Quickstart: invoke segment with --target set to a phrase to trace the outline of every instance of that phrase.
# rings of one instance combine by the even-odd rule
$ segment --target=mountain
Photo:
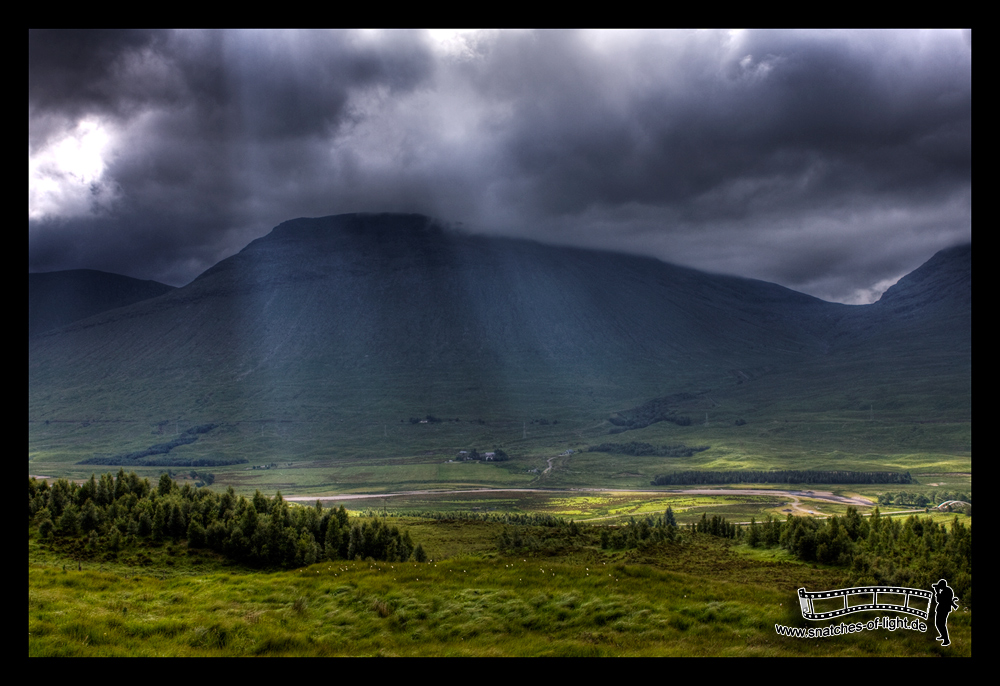
[[[185,286],[125,307],[109,310],[29,340],[29,423],[76,422],[181,427],[217,425],[245,444],[250,426],[279,425],[290,440],[273,451],[321,456],[329,445],[361,455],[378,439],[387,451],[409,449],[402,434],[394,444],[387,426],[427,415],[486,426],[521,427],[531,420],[559,421],[579,432],[607,433],[609,416],[657,398],[673,397],[678,414],[728,402],[746,413],[787,401],[788,394],[875,397],[892,392],[901,372],[893,352],[906,347],[906,367],[953,378],[951,411],[961,414],[971,401],[962,397],[965,369],[971,374],[971,347],[965,355],[962,341],[971,340],[971,253],[937,256],[869,307],[828,303],[767,282],[700,272],[647,258],[466,234],[419,215],[354,214],[287,221]],[[911,359],[912,337],[890,349],[864,345],[913,324],[921,315],[936,337],[951,335],[958,341],[944,357],[932,350],[928,359]],[[113,431],[82,450],[113,452],[142,447],[145,437]],[[950,312],[949,334],[932,325],[942,307]],[[941,306],[937,284],[947,285],[948,306]],[[963,258],[970,265],[964,282],[960,276]],[[213,449],[228,450],[220,437]]]
[[[29,339],[43,332],[60,327],[111,309],[122,307],[169,292],[175,287],[149,280],[140,280],[121,275],[94,270],[83,269],[42,273],[29,273]]]
[[[971,243],[942,250],[917,269],[902,278],[885,292],[877,304],[878,308],[891,310],[894,315],[914,314],[924,316],[930,313],[937,317],[943,312],[965,315],[971,313]]]
[[[964,360],[971,375],[971,243],[941,250],[922,265],[889,288],[875,304],[852,309],[840,323],[843,350],[863,355],[863,350],[883,349],[889,358],[910,357],[920,360],[942,355],[957,360]]]

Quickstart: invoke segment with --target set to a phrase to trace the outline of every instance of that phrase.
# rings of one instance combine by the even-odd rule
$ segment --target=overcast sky
[[[828,32],[744,31],[620,32],[29,31],[29,272],[90,267],[181,286],[286,219],[352,212],[414,211],[463,225],[466,230],[651,255],[669,262],[772,281],[829,300],[864,304],[943,247],[971,241],[971,31]]]

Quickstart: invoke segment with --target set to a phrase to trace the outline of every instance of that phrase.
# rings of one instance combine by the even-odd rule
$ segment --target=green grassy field
[[[796,627],[828,625],[804,621],[799,613],[795,589],[823,590],[841,587],[843,570],[800,563],[780,549],[753,549],[707,536],[685,534],[681,544],[664,544],[631,551],[609,552],[585,545],[532,554],[502,554],[494,544],[501,525],[483,522],[400,519],[431,556],[428,563],[327,562],[289,571],[260,571],[227,564],[212,553],[187,550],[183,544],[144,548],[105,562],[75,562],[68,550],[42,543],[29,531],[29,656],[276,655],[495,656],[919,656],[940,655],[971,656],[971,608],[963,605],[948,618],[953,646],[941,648],[933,631],[878,630],[811,640],[776,635],[775,624]],[[554,503],[554,507],[579,507],[582,503]]]

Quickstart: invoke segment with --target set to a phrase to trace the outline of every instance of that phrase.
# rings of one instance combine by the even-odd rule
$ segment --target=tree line
[[[905,519],[881,516],[877,507],[869,518],[862,517],[856,508],[849,507],[844,517],[834,516],[823,520],[789,515],[783,520],[769,516],[761,523],[752,518],[749,526],[728,522],[721,516],[703,514],[700,520],[681,529],[688,534],[705,534],[736,541],[755,547],[782,547],[803,561],[840,566],[847,570],[847,585],[886,585],[925,588],[942,578],[946,578],[964,604],[971,604],[971,530],[956,517],[948,526],[936,523],[929,517],[910,516]],[[663,516],[631,520],[628,526],[615,529],[604,527],[600,535],[603,548],[634,548],[658,542],[684,542],[677,528],[669,524],[668,517],[673,514],[669,511]]]
[[[412,517],[448,521],[475,521],[501,523],[506,525],[523,526],[537,526],[554,528],[561,527],[568,527],[572,521],[568,521],[563,518],[547,514],[499,512],[480,512],[458,511],[447,512],[435,511],[405,512],[405,517]],[[362,514],[368,516],[394,517],[403,515],[393,511],[385,511],[363,510]]]
[[[599,540],[601,548],[607,550],[634,549],[652,545],[683,545],[691,535],[709,535],[756,547],[782,547],[803,561],[839,566],[846,570],[845,585],[886,585],[926,588],[943,577],[947,580],[964,604],[971,604],[971,530],[956,517],[949,525],[935,523],[930,517],[884,517],[876,507],[871,517],[865,518],[851,506],[844,515],[822,519],[789,516],[783,520],[769,516],[761,523],[752,518],[749,525],[730,522],[718,515],[702,514],[700,521],[679,526],[670,507],[662,514],[629,519],[625,525],[591,526],[552,520],[547,527],[524,531],[509,525],[499,536],[498,547],[505,550],[553,551],[562,547],[591,545]],[[499,517],[481,515],[486,521],[504,521]],[[542,522],[524,521],[537,526]]]
[[[186,540],[189,548],[208,548],[233,560],[249,565],[286,567],[308,565],[323,559],[373,559],[389,561],[426,560],[423,547],[414,544],[409,534],[380,521],[350,524],[345,508],[323,510],[318,500],[314,507],[289,506],[279,493],[271,499],[257,491],[252,498],[237,495],[231,487],[221,494],[204,488],[181,487],[164,473],[154,489],[148,480],[120,469],[117,475],[103,474],[79,485],[60,478],[52,484],[29,477],[29,524],[35,524],[42,539],[87,536],[89,548],[113,555],[142,541]]]
[[[813,483],[826,484],[908,484],[913,482],[909,472],[849,471],[785,470],[732,470],[706,471],[690,470],[655,476],[650,485],[746,483],[772,483],[809,484]]]
[[[843,517],[834,516],[824,520],[789,516],[784,522],[770,518],[760,524],[753,520],[743,531],[743,540],[751,546],[783,547],[804,561],[843,566],[849,570],[848,584],[853,585],[888,585],[924,588],[944,577],[965,604],[971,604],[971,528],[965,526],[956,517],[949,526],[936,523],[929,517],[910,516],[906,518],[882,517],[877,507],[869,518],[862,517],[855,508],[849,508]]]
[[[674,543],[678,541],[680,529],[677,522],[672,508],[668,506],[667,510],[661,515],[648,515],[638,519],[630,518],[628,525],[623,527],[601,527],[600,538],[601,549],[631,549],[655,543]]]
[[[664,421],[672,422],[680,426],[688,426],[692,423],[689,417],[678,415],[671,409],[671,405],[676,403],[690,400],[696,397],[688,393],[682,393],[653,399],[639,406],[617,413],[609,418],[609,422],[618,427],[610,430],[609,434],[621,433],[627,430],[643,428],[652,424]]]
[[[196,442],[200,435],[211,431],[218,426],[212,423],[193,427],[168,442],[154,445],[146,449],[117,455],[97,455],[76,463],[82,465],[147,466],[170,466],[207,467],[246,463],[248,459],[235,457],[190,457],[167,456],[174,448]]]
[[[880,493],[877,497],[878,505],[908,505],[920,507],[934,506],[945,501],[961,501],[971,504],[971,495],[963,492],[933,491],[926,495],[904,491],[893,493]]]
[[[628,443],[604,443],[594,446],[588,446],[587,451],[621,454],[637,456],[686,457],[690,457],[696,453],[708,450],[711,446],[701,446],[691,447],[681,444],[666,446],[657,446],[648,443],[632,441]]]

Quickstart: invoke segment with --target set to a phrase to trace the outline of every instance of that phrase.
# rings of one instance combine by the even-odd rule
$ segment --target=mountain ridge
[[[78,269],[52,272],[29,273],[29,338],[49,330],[61,327],[111,309],[125,306],[170,292],[175,287],[150,280],[142,280],[118,274],[88,269]]]
[[[358,214],[290,220],[204,272],[188,285],[154,298],[100,314],[29,340],[29,421],[129,417],[150,423],[177,416],[193,424],[260,421],[311,422],[319,433],[339,431],[361,451],[367,440],[355,417],[381,423],[429,414],[483,418],[487,422],[545,415],[596,427],[611,414],[664,396],[691,397],[677,412],[696,411],[706,393],[717,400],[751,387],[779,398],[791,384],[796,393],[882,397],[913,374],[944,379],[950,412],[965,413],[965,370],[971,367],[971,294],[965,315],[951,305],[945,325],[936,324],[933,285],[955,260],[934,262],[878,305],[854,306],[831,303],[768,282],[706,273],[644,257],[467,234],[420,215]],[[109,438],[108,452],[131,450]],[[961,278],[949,280],[951,292],[961,295]],[[205,445],[226,440],[223,427]]]

